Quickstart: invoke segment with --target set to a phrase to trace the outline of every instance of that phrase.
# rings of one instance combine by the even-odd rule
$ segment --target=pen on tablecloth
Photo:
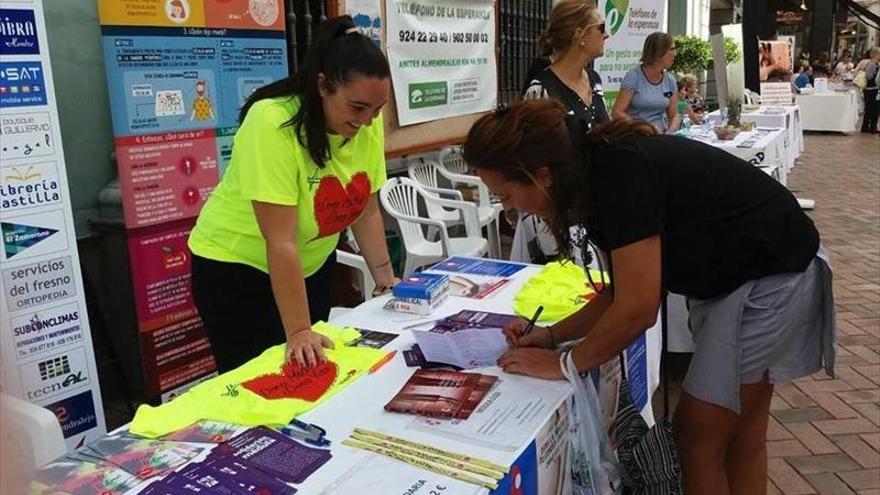
[[[423,469],[456,479],[488,488],[492,490],[497,489],[497,483],[493,481],[487,480],[465,473],[420,459],[416,457],[375,445],[369,444],[354,440],[346,439],[341,444],[354,448],[367,451],[383,455],[388,457]]]
[[[394,443],[361,433],[353,433],[351,437],[354,440],[384,448],[404,454],[419,458],[426,461],[446,465],[464,471],[488,477],[497,480],[504,479],[505,473],[503,472],[484,467],[479,466],[438,454],[433,454],[425,452],[413,447],[408,447]]]
[[[531,319],[521,333],[521,337],[527,335],[534,327],[540,315],[544,309],[542,305],[536,309],[536,311]]]
[[[488,468],[492,470],[504,473],[508,471],[508,467],[502,466],[488,461],[457,453],[441,449],[436,447],[407,440],[395,436],[360,428],[355,428],[353,432],[373,437],[403,446],[414,448],[434,454],[443,456],[471,464]]]
[[[370,366],[369,373],[371,374],[376,372],[393,359],[396,354],[396,351],[391,351],[388,353],[371,367]]]

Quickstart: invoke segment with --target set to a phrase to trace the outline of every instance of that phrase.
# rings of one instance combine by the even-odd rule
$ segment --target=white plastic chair
[[[352,268],[359,272],[361,287],[363,292],[364,300],[368,300],[372,298],[376,285],[365,259],[361,255],[336,249],[336,258],[338,263]],[[350,229],[346,230],[348,241],[352,248],[359,252],[360,251],[355,239]]]
[[[49,410],[39,406],[5,394],[0,393],[0,416],[3,450],[2,454],[3,458],[15,458],[15,464],[18,469],[30,471],[47,463],[67,453],[67,449],[61,427],[55,415]]]
[[[408,178],[399,177],[388,180],[380,191],[380,201],[387,212],[398,221],[406,253],[404,276],[408,276],[417,268],[424,265],[438,262],[452,255],[481,257],[487,254],[488,244],[481,234],[475,204],[464,201],[445,199],[427,191],[416,182]],[[450,237],[445,223],[440,220],[421,217],[419,213],[420,199],[426,206],[432,203],[448,208],[458,209],[464,222],[467,236],[463,237]],[[434,227],[439,230],[441,240],[432,242],[426,238],[422,226]]]
[[[503,210],[503,205],[498,201],[494,201],[486,184],[478,177],[469,173],[469,168],[458,147],[450,147],[440,151],[438,155],[439,164],[446,172],[445,176],[454,186],[458,183],[462,183],[477,187],[478,193],[477,203],[480,209],[487,214],[492,214],[494,218],[494,232],[490,228],[490,237],[494,234],[496,241],[498,258],[500,258],[499,216]]]
[[[761,97],[759,93],[746,89],[744,95],[744,99],[746,104],[753,105],[760,104],[761,101]]]
[[[498,221],[501,205],[491,203],[488,189],[479,177],[452,172],[442,165],[442,161],[425,160],[421,158],[416,161],[409,162],[407,168],[409,177],[417,182],[426,190],[433,193],[450,196],[458,200],[464,200],[459,190],[440,188],[439,177],[446,179],[453,187],[459,183],[477,187],[478,191],[478,197],[476,202],[479,227],[487,229],[489,240],[489,255],[494,258],[500,258],[501,254],[499,228]],[[462,224],[461,218],[458,212],[435,206],[427,209],[429,218],[443,221],[447,227]],[[433,228],[429,234],[433,233]]]

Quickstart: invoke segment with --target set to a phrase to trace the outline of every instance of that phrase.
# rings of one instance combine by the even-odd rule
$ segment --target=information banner
[[[649,34],[659,31],[666,31],[667,2],[658,0],[598,0],[598,7],[606,22],[606,33],[610,36],[605,42],[604,55],[595,60],[594,67],[601,77],[606,100],[610,108],[616,98],[621,82],[628,71],[639,64],[645,39]]]
[[[212,372],[216,370],[210,347],[194,302],[191,287],[191,254],[187,245],[187,239],[194,222],[190,219],[135,231],[129,235],[128,244],[142,352],[144,356],[146,384],[147,393],[154,396]]]
[[[98,0],[102,36],[126,227],[137,228],[196,216],[225,169],[231,150],[231,141],[238,124],[238,112],[249,95],[257,88],[287,76],[282,0]]]
[[[102,403],[80,268],[43,11],[42,0],[13,1],[3,0],[0,5],[0,178],[0,290],[3,300],[0,306],[0,373],[4,392],[47,408],[56,414],[69,449],[77,447],[106,433]]]
[[[407,125],[492,110],[496,106],[497,94],[495,1],[491,0],[386,0],[386,47],[391,70],[399,124]]]
[[[788,41],[771,41],[759,40],[758,47],[758,68],[760,85],[761,103],[765,105],[791,105],[793,97],[792,82],[793,71],[792,46]]]
[[[228,165],[241,107],[255,89],[287,76],[284,0],[98,0],[98,5],[119,174],[134,289],[146,392],[150,395],[168,397],[216,370],[202,322],[195,307],[190,286],[190,254],[186,242],[195,219]]]

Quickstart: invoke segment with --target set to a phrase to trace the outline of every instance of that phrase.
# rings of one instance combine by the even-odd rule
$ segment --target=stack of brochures
[[[429,314],[447,299],[449,287],[449,279],[446,275],[422,273],[412,275],[401,280],[392,290],[393,297],[388,306],[391,310],[420,314]]]
[[[467,419],[498,379],[496,376],[440,370],[417,370],[398,393],[384,408],[388,411],[444,418]]]

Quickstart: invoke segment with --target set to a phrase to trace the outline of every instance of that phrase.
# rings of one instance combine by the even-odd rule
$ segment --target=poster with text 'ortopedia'
[[[105,433],[103,409],[80,268],[46,33],[41,0],[4,1],[0,2],[0,295],[0,373],[3,391],[49,409],[56,415],[69,448],[76,448]]]
[[[406,125],[492,110],[496,107],[497,95],[495,2],[491,0],[386,0],[386,45],[391,71],[399,124]]]
[[[620,83],[628,71],[639,64],[645,39],[651,32],[666,31],[666,0],[598,0],[598,6],[606,25],[606,33],[610,36],[605,42],[604,55],[596,60],[594,67],[601,77],[606,100],[609,104],[613,104],[620,87]]]
[[[238,111],[255,89],[287,76],[283,0],[98,0],[105,60],[126,227],[137,228],[196,216],[218,181],[231,155],[232,138],[238,125]]]

